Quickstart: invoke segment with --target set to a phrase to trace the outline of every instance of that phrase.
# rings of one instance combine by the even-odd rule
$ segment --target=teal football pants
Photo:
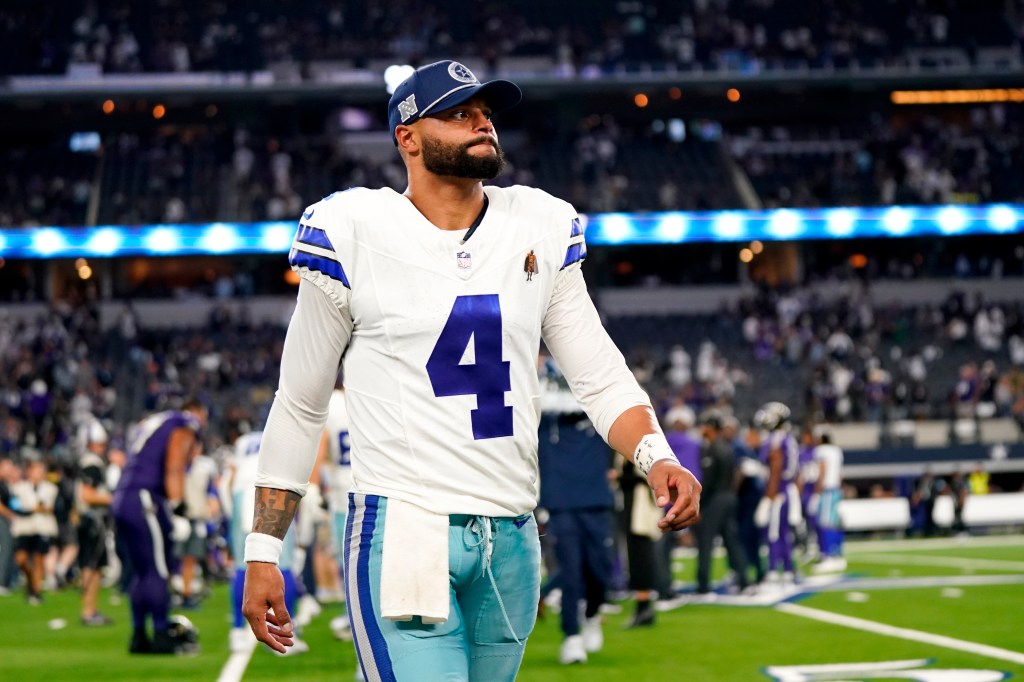
[[[450,614],[448,620],[439,624],[424,624],[418,617],[408,621],[394,621],[380,617],[380,579],[386,498],[351,493],[347,520],[344,569],[348,607],[357,653],[366,679],[371,682],[512,682],[519,670],[527,638],[535,623],[539,596],[540,549],[536,524],[532,514],[511,518],[495,518],[452,514],[449,527]]]

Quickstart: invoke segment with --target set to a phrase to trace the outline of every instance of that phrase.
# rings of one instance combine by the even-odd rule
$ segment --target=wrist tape
[[[654,433],[643,436],[634,453],[634,462],[646,478],[655,463],[662,460],[678,461],[663,434],[659,433]]]
[[[258,562],[279,564],[279,559],[283,549],[283,541],[268,534],[252,532],[246,538],[244,548],[244,562]]]

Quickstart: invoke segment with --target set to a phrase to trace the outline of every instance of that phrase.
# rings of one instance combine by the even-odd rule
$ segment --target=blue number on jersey
[[[513,436],[513,409],[505,405],[504,392],[511,390],[510,362],[502,360],[502,323],[498,294],[461,296],[457,297],[452,310],[427,363],[426,368],[435,396],[444,397],[463,395],[477,395],[477,408],[470,412],[474,440]],[[474,344],[475,364],[459,364],[471,340]]]
[[[349,432],[347,430],[338,432],[339,444],[339,455],[337,464],[341,466],[350,466],[351,462],[350,455],[350,441]]]

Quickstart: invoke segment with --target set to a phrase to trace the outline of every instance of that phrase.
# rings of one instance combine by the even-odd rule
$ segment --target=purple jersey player
[[[206,423],[206,409],[196,402],[188,402],[182,410],[157,413],[143,420],[129,431],[129,457],[113,498],[112,509],[117,531],[128,551],[133,575],[129,593],[133,620],[133,630],[130,653],[176,653],[176,645],[168,633],[169,601],[168,580],[174,569],[174,558],[170,552],[175,537],[191,528],[184,514],[184,482],[187,465],[200,448],[199,433]],[[151,640],[146,631],[146,622],[150,617],[153,622],[154,635]]]
[[[666,429],[665,434],[671,448],[680,464],[692,472],[699,482],[701,482],[701,469],[700,465],[701,441],[689,432],[695,425],[695,415],[692,409],[686,406],[675,406],[665,414],[664,422]]]
[[[817,539],[818,532],[816,519],[819,498],[816,494],[816,486],[819,474],[818,462],[815,456],[815,438],[812,431],[807,430],[801,434],[801,443],[799,453],[799,474],[801,507],[806,527],[806,534],[802,541],[809,545],[811,538]],[[810,551],[806,546],[804,551]]]
[[[758,525],[765,528],[769,552],[769,575],[778,576],[778,571],[782,569],[784,580],[792,580],[794,575],[792,526],[798,525],[802,517],[799,493],[796,483],[799,471],[799,448],[796,440],[789,431],[790,409],[782,403],[772,402],[763,406],[754,416],[755,426],[768,432],[760,451],[760,457],[769,472],[764,495],[754,516]]]

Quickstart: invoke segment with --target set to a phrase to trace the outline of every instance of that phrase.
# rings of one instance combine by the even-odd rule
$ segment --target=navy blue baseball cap
[[[394,134],[398,125],[408,125],[429,114],[445,110],[479,95],[484,98],[494,115],[508,109],[521,102],[522,92],[518,86],[508,80],[497,80],[481,83],[468,67],[458,62],[445,60],[420,67],[398,85],[390,99],[388,107],[389,126],[394,142]]]

